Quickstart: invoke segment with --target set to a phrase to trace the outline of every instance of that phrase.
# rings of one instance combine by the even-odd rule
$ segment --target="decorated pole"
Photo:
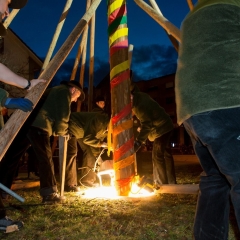
[[[110,64],[110,76],[112,117],[110,123],[110,130],[112,127],[113,159],[115,175],[115,186],[119,196],[127,196],[131,189],[131,183],[135,174],[134,161],[135,163],[133,146],[134,142],[132,125],[133,127],[130,98],[130,73],[128,57],[128,34],[127,21],[126,0],[108,0],[108,25]]]

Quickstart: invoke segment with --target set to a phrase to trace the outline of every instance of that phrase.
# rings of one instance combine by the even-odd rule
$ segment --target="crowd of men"
[[[195,152],[199,159],[204,171],[201,176],[200,189],[194,225],[194,240],[210,240],[215,239],[224,240],[228,238],[230,198],[234,208],[237,222],[240,229],[240,160],[238,156],[240,149],[240,109],[239,58],[238,51],[240,42],[238,20],[240,0],[200,0],[183,21],[181,29],[181,41],[176,78],[176,99],[178,123],[183,125],[191,137]],[[6,90],[0,89],[0,105],[8,109],[19,109],[31,113],[9,148],[1,162],[0,169],[0,182],[10,189],[15,177],[20,158],[31,145],[37,159],[40,182],[40,194],[42,198],[42,203],[58,203],[64,200],[58,194],[57,183],[55,175],[51,144],[51,136],[69,136],[67,156],[65,191],[79,192],[79,184],[88,187],[96,186],[96,175],[92,170],[101,149],[106,147],[106,137],[110,116],[104,111],[105,99],[101,96],[97,97],[92,112],[71,112],[71,102],[79,100],[84,101],[85,95],[81,86],[77,81],[62,81],[60,85],[47,89],[37,105],[33,111],[33,103],[25,98],[10,98]],[[176,184],[176,178],[173,159],[170,149],[170,141],[173,129],[173,124],[169,116],[162,107],[147,94],[139,91],[135,83],[131,83],[131,96],[132,112],[138,119],[141,125],[139,132],[135,137],[134,148],[136,153],[148,138],[153,144],[152,157],[154,186],[157,190],[163,184]],[[5,83],[30,90],[37,84],[45,84],[45,80],[39,79],[27,80],[17,75],[0,63],[0,80]],[[0,230],[6,230],[9,226],[16,225],[20,229],[23,225],[22,221],[14,221],[7,217],[2,198],[7,198],[6,192],[1,191],[0,198]],[[28,0],[0,0],[0,13],[3,20],[9,13],[8,7],[18,9],[25,6]],[[80,179],[77,179],[77,166],[76,159],[79,147],[83,150],[83,163]],[[4,36],[6,29],[0,23],[0,35]],[[4,123],[1,118],[1,128]]]

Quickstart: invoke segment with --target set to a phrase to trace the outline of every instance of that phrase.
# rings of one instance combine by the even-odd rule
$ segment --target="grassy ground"
[[[91,240],[97,239],[106,240],[156,240],[160,239],[173,240],[188,240],[192,239],[192,231],[195,208],[197,199],[197,195],[170,194],[163,194],[145,198],[121,198],[117,199],[97,198],[84,198],[83,195],[77,196],[74,194],[66,194],[67,198],[66,203],[58,205],[40,205],[41,199],[38,193],[38,188],[15,191],[26,199],[25,203],[21,204],[12,198],[5,202],[8,207],[8,214],[10,218],[23,220],[25,224],[20,231],[8,234],[0,233],[0,239],[23,240],[46,240],[50,239],[59,240],[80,240],[78,239]],[[182,165],[176,167],[177,180],[179,184],[197,184],[199,180],[199,175],[202,171],[200,166],[196,164],[190,165]],[[236,224],[231,216],[231,226],[229,240],[240,239],[233,233],[236,228]]]

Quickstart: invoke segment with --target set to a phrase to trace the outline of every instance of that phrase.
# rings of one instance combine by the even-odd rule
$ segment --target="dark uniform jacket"
[[[137,135],[137,140],[143,143],[145,142],[147,138],[151,141],[153,141],[157,138],[170,131],[173,130],[173,125],[172,121],[170,117],[165,111],[162,107],[147,94],[139,91],[135,91],[133,94],[133,98],[132,109],[133,112],[139,120],[141,124],[141,130],[138,136]]]
[[[101,144],[102,140],[106,137],[108,122],[109,124],[109,119],[107,114],[103,114],[94,112],[73,112],[70,117],[69,126],[69,132],[75,136],[78,139],[82,138],[84,143],[87,145],[94,147],[101,147]]]
[[[60,136],[67,134],[68,124],[70,116],[71,110],[71,95],[68,86],[61,84],[61,85],[51,88],[45,100],[43,105],[39,111],[35,119],[32,124],[32,126],[39,128],[40,128],[45,131],[51,136],[52,135],[56,136],[58,135],[62,135]]]

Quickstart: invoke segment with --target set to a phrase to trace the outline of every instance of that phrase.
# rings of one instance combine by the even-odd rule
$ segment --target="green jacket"
[[[240,7],[240,1],[238,0],[200,0],[195,6],[193,10],[190,12],[190,16],[191,15],[197,11],[205,7],[206,7],[217,4],[227,4],[234,5]]]
[[[40,128],[44,130],[45,131],[47,131],[50,136],[52,135],[56,136],[58,135],[62,136],[68,133],[68,124],[70,116],[71,110],[71,95],[68,87],[64,85],[60,85],[50,89],[47,97],[43,105],[39,111],[35,119],[32,124],[32,126]]]
[[[141,124],[141,130],[136,139],[142,143],[146,142],[147,137],[150,141],[154,141],[157,138],[170,131],[173,130],[173,125],[172,121],[170,117],[165,111],[162,107],[147,94],[142,92],[136,91],[133,93],[133,97],[132,110],[133,112],[139,120]]]
[[[106,136],[108,123],[109,123],[109,119],[107,115],[107,114],[98,113],[92,112],[73,112],[70,117],[69,126],[69,132],[71,133],[78,139],[82,138],[84,143],[90,146],[95,147],[100,147],[103,140]]]
[[[4,102],[5,104],[6,98],[9,96],[8,91],[7,93],[4,89],[0,89],[0,128],[1,130],[4,125],[4,123],[2,113],[2,107],[4,107]]]
[[[182,23],[181,30],[181,38],[182,40],[179,51],[178,64],[175,81],[175,87],[177,110],[177,117],[179,125],[192,116],[197,114],[214,110],[238,107],[240,106],[240,35],[239,30],[240,8],[240,0],[201,0],[195,7],[195,11],[189,13]]]

